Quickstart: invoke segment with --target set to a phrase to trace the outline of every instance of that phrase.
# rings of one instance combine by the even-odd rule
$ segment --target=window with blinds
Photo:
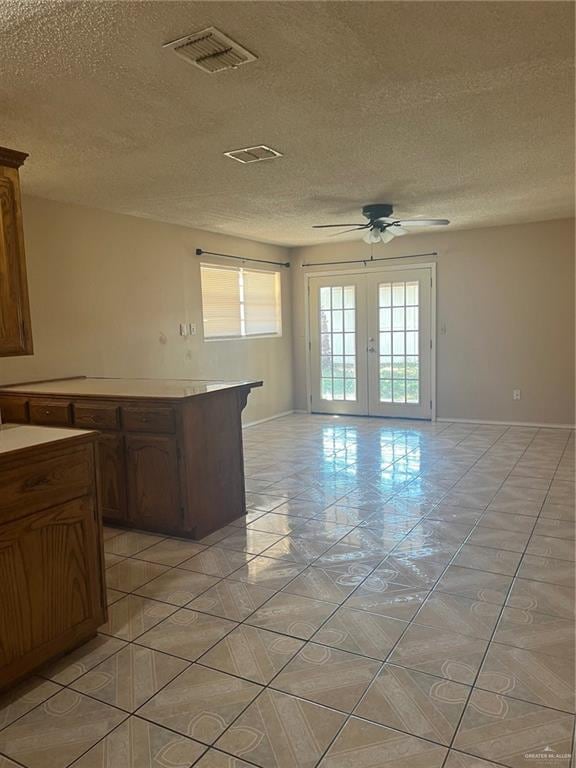
[[[250,269],[201,264],[201,280],[204,339],[255,337],[256,336],[281,336],[281,289],[279,272],[254,270]]]

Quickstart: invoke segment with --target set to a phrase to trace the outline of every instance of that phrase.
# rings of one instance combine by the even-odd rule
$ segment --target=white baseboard
[[[576,425],[564,424],[529,422],[509,421],[487,420],[483,420],[456,418],[437,417],[436,421],[444,423],[453,423],[468,424],[483,425],[506,426],[511,426],[554,429],[575,429]]]
[[[247,428],[250,427],[277,419],[296,413],[296,411],[290,410],[288,411],[282,412],[265,418],[249,422],[242,424],[243,428]]]

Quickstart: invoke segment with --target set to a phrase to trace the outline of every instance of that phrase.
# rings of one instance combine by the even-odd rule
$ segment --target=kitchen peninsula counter
[[[51,426],[99,429],[98,453],[102,509],[105,522],[197,539],[245,514],[245,501],[241,414],[252,388],[262,386],[261,380],[232,382],[172,379],[127,379],[75,377],[0,387],[0,411],[3,421]]]

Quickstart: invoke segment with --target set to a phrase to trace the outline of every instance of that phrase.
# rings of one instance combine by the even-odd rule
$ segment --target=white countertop
[[[1,387],[0,392],[11,392],[23,394],[67,395],[74,396],[140,397],[178,399],[246,386],[254,387],[263,385],[261,381],[236,381],[232,382],[178,379],[134,379],[112,378],[89,378],[79,377],[75,378],[35,382],[19,385]]]
[[[86,430],[10,424],[4,424],[0,426],[0,456],[28,448],[34,447],[39,445],[61,441],[82,435],[90,434],[91,430]]]

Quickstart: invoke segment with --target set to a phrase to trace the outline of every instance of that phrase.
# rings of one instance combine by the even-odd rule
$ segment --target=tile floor
[[[250,768],[539,768],[573,768],[574,712],[574,436],[570,431],[304,416],[300,414],[245,430],[248,515],[197,543],[143,533],[105,529],[110,616],[98,637],[0,699],[0,768]]]

